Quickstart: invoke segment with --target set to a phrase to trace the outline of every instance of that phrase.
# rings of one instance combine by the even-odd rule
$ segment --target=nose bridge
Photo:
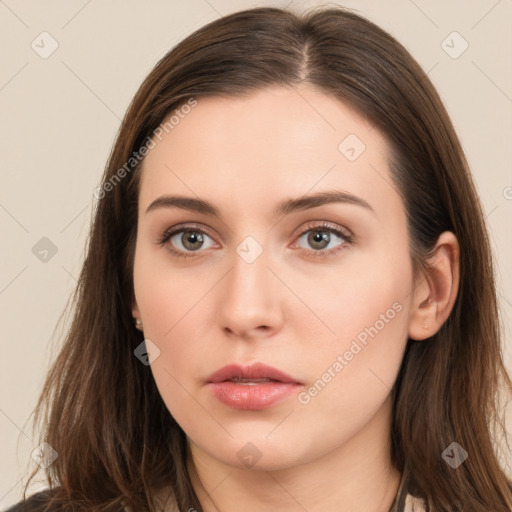
[[[231,271],[228,272],[219,302],[221,328],[227,328],[237,334],[245,334],[258,327],[277,328],[281,321],[280,303],[275,285],[275,277],[267,266],[270,266],[269,256],[270,252],[253,237],[246,237],[236,248],[232,255]]]

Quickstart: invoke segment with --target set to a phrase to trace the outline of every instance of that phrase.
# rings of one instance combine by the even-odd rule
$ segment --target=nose
[[[283,322],[282,297],[282,290],[278,290],[281,284],[274,274],[268,267],[268,259],[264,251],[254,262],[248,262],[235,251],[233,258],[233,265],[223,281],[223,286],[219,289],[218,304],[218,319],[221,329],[228,335],[245,339],[256,338],[263,338],[271,336],[280,330]]]

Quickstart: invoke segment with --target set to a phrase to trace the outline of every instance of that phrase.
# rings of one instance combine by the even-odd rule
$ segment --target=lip
[[[237,409],[252,410],[262,410],[277,404],[298,390],[303,383],[279,370],[262,363],[255,363],[247,366],[232,364],[225,366],[212,374],[207,380],[207,385],[215,397],[227,406]]]

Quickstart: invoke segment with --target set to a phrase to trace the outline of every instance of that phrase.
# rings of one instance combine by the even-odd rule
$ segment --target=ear
[[[418,278],[413,294],[413,307],[411,311],[409,330],[409,338],[416,340],[423,340],[432,336],[437,332],[448,317],[456,300],[459,284],[459,244],[453,232],[442,232],[438,239],[432,255],[428,260],[428,270],[423,272]]]

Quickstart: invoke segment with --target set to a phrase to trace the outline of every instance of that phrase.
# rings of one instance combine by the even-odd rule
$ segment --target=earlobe
[[[140,318],[140,314],[138,306],[135,300],[133,300],[132,305],[132,315],[134,323],[136,329],[140,331],[143,331],[143,326]]]
[[[413,293],[413,308],[411,312],[409,331],[409,338],[416,340],[423,340],[431,337],[437,332],[450,315],[457,296],[459,281],[459,244],[454,234],[450,232],[443,232],[439,237],[432,255],[428,261],[428,270],[420,276]]]

